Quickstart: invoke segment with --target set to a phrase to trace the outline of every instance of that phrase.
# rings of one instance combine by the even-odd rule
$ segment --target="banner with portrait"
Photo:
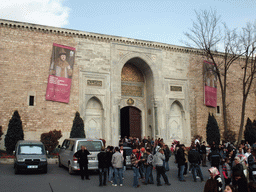
[[[75,56],[75,48],[57,44],[54,43],[53,46],[51,61],[49,70],[49,74],[47,87],[46,94],[46,100],[61,102],[65,103],[69,103],[70,94],[71,86]]]
[[[215,107],[217,107],[217,81],[216,68],[213,63],[207,62],[208,61],[204,61],[203,67],[204,83],[204,101],[206,106]]]

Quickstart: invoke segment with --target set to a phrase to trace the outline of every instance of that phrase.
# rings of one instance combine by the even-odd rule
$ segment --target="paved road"
[[[157,184],[144,186],[142,184],[140,188],[132,188],[133,176],[133,170],[127,170],[124,175],[125,176],[124,185],[123,187],[118,186],[114,187],[108,182],[108,186],[102,187],[98,187],[98,176],[95,172],[90,176],[91,180],[81,180],[78,174],[73,175],[69,175],[67,169],[63,168],[59,168],[58,165],[49,165],[47,174],[42,174],[32,173],[26,174],[26,173],[15,175],[14,172],[13,165],[6,165],[0,164],[0,181],[1,185],[0,190],[2,192],[52,192],[52,190],[55,192],[78,192],[82,191],[91,192],[106,192],[143,191],[147,192],[152,191],[158,191],[187,192],[202,192],[205,184],[205,182],[201,183],[200,181],[196,182],[197,183],[193,182],[192,174],[188,174],[188,177],[186,178],[187,182],[180,182],[177,177],[177,167],[172,156],[170,160],[170,170],[167,175],[172,186],[166,186],[164,185],[159,187],[155,185]],[[207,180],[209,176],[207,169],[207,167],[202,167],[202,171],[204,176],[204,179]],[[157,172],[153,171],[154,177],[154,181],[156,178],[156,173]],[[162,184],[164,180],[161,178]]]

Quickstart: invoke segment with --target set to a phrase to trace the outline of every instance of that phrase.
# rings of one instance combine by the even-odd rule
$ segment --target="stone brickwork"
[[[15,109],[19,111],[23,124],[25,139],[34,139],[39,140],[41,133],[56,129],[62,131],[63,135],[60,141],[69,136],[76,110],[79,111],[85,123],[85,132],[92,136],[96,135],[107,140],[107,144],[117,145],[120,134],[120,110],[124,107],[128,106],[128,101],[131,97],[133,102],[129,104],[141,111],[141,130],[142,136],[162,137],[170,145],[175,138],[188,145],[195,134],[202,135],[205,141],[205,130],[209,113],[213,113],[218,121],[221,131],[223,131],[222,114],[216,114],[216,109],[204,106],[203,65],[203,58],[199,55],[197,50],[154,42],[136,40],[123,37],[118,37],[37,25],[10,21],[0,20],[0,63],[1,69],[0,74],[1,78],[0,109],[0,123],[5,133],[10,119]],[[52,51],[53,43],[77,48],[76,53],[70,97],[70,102],[67,104],[45,100],[46,90]],[[230,69],[228,85],[228,115],[229,127],[236,132],[239,128],[241,105],[241,83],[238,78],[241,71],[238,64]],[[247,100],[246,116],[255,119],[255,97],[254,86]],[[132,64],[142,74],[132,73],[127,76],[122,76],[122,70],[126,70],[126,64]],[[35,100],[34,106],[29,106],[29,96],[34,96]],[[217,103],[221,110],[221,99],[219,86]],[[4,148],[4,134],[0,143],[0,148]],[[130,94],[123,94],[122,81],[126,87],[125,92]],[[128,67],[126,75],[131,72]],[[132,82],[136,84],[136,90],[133,84],[128,84]]]

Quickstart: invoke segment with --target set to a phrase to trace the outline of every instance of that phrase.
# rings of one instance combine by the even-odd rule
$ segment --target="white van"
[[[68,167],[69,173],[72,174],[76,171],[80,170],[79,165],[77,159],[74,155],[77,151],[81,149],[81,146],[85,146],[87,149],[91,154],[92,155],[88,155],[88,170],[98,170],[98,161],[97,156],[99,152],[100,152],[103,145],[103,144],[102,140],[91,139],[77,138],[69,138],[64,140],[62,146],[58,146],[60,147],[58,159],[59,163],[59,167],[63,166]]]

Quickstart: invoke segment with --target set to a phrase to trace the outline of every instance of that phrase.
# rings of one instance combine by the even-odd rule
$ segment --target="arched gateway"
[[[152,111],[153,105],[153,77],[151,71],[149,67],[145,61],[139,58],[133,58],[126,62],[122,69],[121,76],[121,100],[123,101],[120,108],[120,134],[121,138],[128,137],[135,137],[140,139],[144,136],[148,136],[152,137],[153,135],[152,125],[153,125]]]

